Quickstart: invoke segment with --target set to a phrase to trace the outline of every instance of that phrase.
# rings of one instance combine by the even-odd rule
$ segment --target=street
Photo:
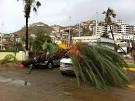
[[[81,83],[81,85],[78,89],[76,78],[75,77],[63,76],[61,75],[59,69],[57,68],[53,68],[55,69],[43,69],[33,70],[31,74],[27,74],[26,72],[28,71],[24,70],[0,70],[0,101],[134,101],[135,97],[135,85],[134,81],[135,79],[132,79],[132,85],[129,86],[132,88],[111,88],[104,90],[98,90],[87,85],[88,84]],[[5,81],[4,79],[5,77]]]

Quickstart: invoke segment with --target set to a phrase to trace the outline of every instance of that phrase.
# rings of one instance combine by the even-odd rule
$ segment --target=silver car
[[[74,69],[71,58],[62,58],[60,61],[60,70],[62,75],[67,74],[74,74]]]

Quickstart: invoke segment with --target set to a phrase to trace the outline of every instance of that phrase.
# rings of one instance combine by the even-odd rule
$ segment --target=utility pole
[[[80,26],[80,22],[78,26],[79,28],[78,27],[79,32],[79,38],[81,35]]]
[[[98,12],[96,12],[96,22],[95,31],[95,35],[97,35],[97,31],[98,21]]]
[[[0,33],[0,42],[1,40],[0,45],[2,51],[2,33]]]
[[[71,43],[71,16],[69,16],[69,31],[68,42],[69,47]]]
[[[2,22],[1,27],[1,51],[3,48],[3,33],[2,35],[3,31],[3,28],[4,24]]]
[[[98,12],[96,12],[96,19],[98,23],[98,18],[99,20],[98,16]]]

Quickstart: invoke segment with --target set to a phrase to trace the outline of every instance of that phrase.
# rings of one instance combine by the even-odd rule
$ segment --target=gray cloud
[[[135,16],[134,12],[135,12],[134,0],[40,0],[42,4],[43,5],[39,8],[38,13],[37,15],[32,12],[31,14],[30,23],[41,21],[48,24],[52,25],[53,24],[58,24],[65,25],[74,24],[83,21],[91,19],[96,19],[97,17],[102,20],[104,16],[101,13],[109,7],[111,7],[115,11],[117,15],[117,19],[122,19],[128,23],[133,24],[135,24],[135,19],[134,21]],[[21,28],[21,27],[25,25],[25,21],[23,11],[23,3],[21,2],[17,2],[17,0],[0,0],[0,31],[9,32],[13,32]],[[71,22],[69,22],[69,16],[71,16]],[[96,12],[98,12],[98,15],[96,15]]]

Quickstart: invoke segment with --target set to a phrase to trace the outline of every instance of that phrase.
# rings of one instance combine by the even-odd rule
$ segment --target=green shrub
[[[131,68],[135,68],[135,64],[133,63],[127,65],[129,66],[127,67]]]
[[[11,54],[9,54],[5,56],[0,62],[1,64],[13,62],[11,63],[17,63],[18,62],[15,56]]]

